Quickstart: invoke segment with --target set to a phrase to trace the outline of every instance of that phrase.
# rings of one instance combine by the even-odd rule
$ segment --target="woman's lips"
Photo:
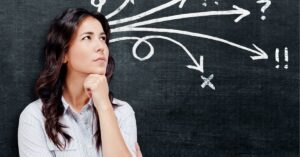
[[[99,63],[105,63],[106,61],[107,60],[103,57],[100,57],[95,59],[92,61]]]

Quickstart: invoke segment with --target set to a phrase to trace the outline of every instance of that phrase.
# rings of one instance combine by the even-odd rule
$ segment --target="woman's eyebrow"
[[[93,35],[95,33],[91,32],[85,32],[80,35],[81,36],[86,34],[90,35]]]
[[[80,35],[81,36],[86,34],[90,35],[94,35],[94,32],[85,32]],[[101,32],[100,35],[107,35],[103,32]]]

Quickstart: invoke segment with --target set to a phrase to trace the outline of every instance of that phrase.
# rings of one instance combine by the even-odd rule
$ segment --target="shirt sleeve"
[[[33,112],[35,110],[30,110],[30,108],[26,108],[21,114],[19,119],[18,134],[18,138],[19,156],[22,157],[53,157],[50,151],[47,146],[46,141],[45,135],[42,128],[42,124],[39,118],[38,119],[38,115]]]
[[[136,123],[135,114],[131,107],[130,108],[129,113],[125,115],[123,119],[122,117],[121,128],[120,126],[121,133],[128,148],[132,156],[132,157],[136,157],[136,153],[135,144],[137,141],[137,128]]]

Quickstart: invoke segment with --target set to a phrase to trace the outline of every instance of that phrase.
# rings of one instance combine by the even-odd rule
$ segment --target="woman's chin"
[[[94,74],[102,75],[105,75],[106,71],[107,70],[96,70],[95,69]]]

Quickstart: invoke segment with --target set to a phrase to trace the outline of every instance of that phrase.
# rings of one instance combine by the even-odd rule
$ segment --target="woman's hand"
[[[102,104],[106,101],[109,100],[109,89],[107,81],[107,78],[103,75],[95,74],[91,74],[86,77],[86,78],[83,85],[86,93],[88,96],[93,98],[94,104],[97,109],[99,107],[96,105],[100,105]]]
[[[141,151],[138,143],[135,144],[136,152],[137,153],[136,156],[139,157],[143,157],[142,154],[142,152]]]

